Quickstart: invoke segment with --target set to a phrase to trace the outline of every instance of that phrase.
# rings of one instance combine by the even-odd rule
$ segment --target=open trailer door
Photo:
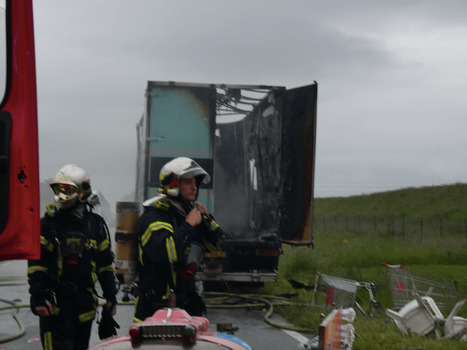
[[[280,232],[282,242],[297,245],[313,245],[313,214],[316,141],[317,99],[317,92],[318,86],[316,82],[311,85],[288,90],[282,128],[282,158],[285,163],[283,167],[285,172],[282,176],[284,181],[282,198]]]
[[[31,0],[0,1],[0,50],[5,50],[0,56],[0,165],[0,260],[25,259],[38,259],[40,252],[39,174],[38,161],[38,142],[37,109],[33,17],[33,8]]]

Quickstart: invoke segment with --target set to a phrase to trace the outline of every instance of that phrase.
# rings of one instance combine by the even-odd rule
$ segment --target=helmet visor
[[[67,196],[69,196],[75,193],[78,193],[78,188],[72,185],[66,184],[52,184],[51,187],[55,195],[63,194]]]
[[[189,170],[183,173],[180,177],[183,178],[191,178],[195,177],[202,176],[202,182],[205,184],[209,183],[211,178],[210,177],[208,173],[203,169],[200,167],[196,168],[190,169]]]

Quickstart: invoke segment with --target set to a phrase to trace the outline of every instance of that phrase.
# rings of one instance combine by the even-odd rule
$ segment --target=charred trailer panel
[[[178,156],[187,156],[196,160],[211,174],[212,180],[209,186],[201,189],[199,198],[213,214],[226,233],[226,240],[222,243],[218,252],[206,255],[203,268],[198,274],[198,278],[209,281],[263,282],[276,280],[278,264],[282,243],[308,245],[313,245],[312,217],[316,127],[317,84],[289,90],[279,86],[226,85],[161,82],[149,82],[146,94],[146,111],[138,127],[139,143],[137,175],[137,200],[141,201],[154,195],[158,185],[158,174],[162,165],[171,158]]]

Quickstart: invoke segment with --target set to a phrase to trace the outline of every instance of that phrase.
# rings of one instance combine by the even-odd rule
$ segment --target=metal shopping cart
[[[378,287],[372,282],[363,282],[347,279],[341,277],[331,276],[317,272],[317,276],[319,276],[318,281],[321,280],[321,284],[326,285],[326,299],[325,301],[326,305],[343,308],[350,307],[354,307],[360,311],[365,316],[369,315],[372,316],[372,309],[379,309],[382,305],[374,299],[374,292],[378,290]],[[364,288],[368,291],[369,297],[369,302],[367,311],[364,309],[357,300],[357,296],[358,288]]]
[[[372,316],[372,309],[379,309],[382,305],[374,299],[374,292],[378,290],[378,287],[372,282],[361,282],[340,277],[332,276],[318,272],[316,274],[314,285],[308,285],[292,280],[288,280],[294,288],[300,288],[313,291],[313,305],[327,309],[332,309],[339,308],[343,309],[353,307],[359,310],[365,316],[369,315]],[[369,294],[369,303],[368,310],[365,310],[357,301],[357,296],[358,288],[365,288]]]
[[[315,292],[319,291],[320,289],[326,292],[324,301],[326,305],[339,308],[344,308],[353,307],[355,304],[358,286],[356,281],[339,277],[331,276],[318,272],[315,284]]]
[[[414,299],[415,292],[421,296],[428,296],[434,299],[440,310],[449,310],[457,303],[457,291],[455,286],[453,283],[442,281],[420,276],[409,272],[403,265],[391,265],[383,263],[382,265],[386,268],[389,277],[394,309],[400,309],[410,301]]]

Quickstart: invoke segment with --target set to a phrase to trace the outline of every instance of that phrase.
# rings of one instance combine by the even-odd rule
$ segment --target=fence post
[[[442,238],[443,228],[443,220],[444,219],[440,218],[440,222],[439,233],[440,233],[439,236],[439,240],[440,242]]]
[[[405,216],[402,216],[402,237],[405,241]]]
[[[423,223],[423,218],[420,218],[420,229],[421,237],[420,241],[423,242],[423,227],[424,221]]]

